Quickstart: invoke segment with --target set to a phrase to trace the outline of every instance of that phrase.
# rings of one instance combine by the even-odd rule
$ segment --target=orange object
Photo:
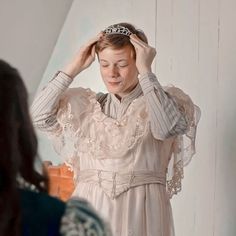
[[[69,170],[67,166],[64,163],[57,166],[53,166],[51,162],[45,160],[44,164],[48,173],[49,179],[49,194],[52,196],[57,197],[64,201],[68,200],[70,198],[73,191],[75,187],[74,188],[73,175],[73,171]]]

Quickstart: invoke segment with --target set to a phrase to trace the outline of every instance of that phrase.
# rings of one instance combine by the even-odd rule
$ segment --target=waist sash
[[[136,171],[123,173],[121,172],[115,172],[100,170],[84,170],[79,172],[77,180],[81,183],[94,183],[99,185],[108,196],[112,199],[114,199],[124,192],[129,190],[130,188],[142,185],[149,184],[157,184],[166,185],[166,177],[164,173],[157,172],[151,171]]]

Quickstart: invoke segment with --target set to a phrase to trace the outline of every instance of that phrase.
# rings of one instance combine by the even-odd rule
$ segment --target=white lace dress
[[[187,123],[186,136],[189,142],[185,144],[183,132],[176,127],[175,134],[169,133],[167,137],[156,138],[150,120],[150,109],[147,105],[147,97],[143,95],[143,88],[139,85],[121,102],[112,94],[98,96],[89,89],[77,88],[69,89],[58,98],[56,109],[54,104],[51,114],[56,114],[56,119],[47,118],[47,127],[38,123],[37,127],[47,131],[53,142],[56,150],[73,170],[75,175],[76,187],[73,195],[87,199],[110,224],[114,236],[174,236],[174,229],[170,201],[171,196],[181,190],[181,180],[183,176],[183,166],[189,162],[195,151],[194,144],[196,127],[199,117],[200,111],[192,102],[190,98],[180,90],[174,87],[166,88],[169,94],[178,106],[177,107]],[[35,112],[43,103],[39,103],[41,94],[35,100],[33,112],[35,122],[44,116],[46,112]]]

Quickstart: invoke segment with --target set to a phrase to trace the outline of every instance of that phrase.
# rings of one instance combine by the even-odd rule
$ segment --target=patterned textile
[[[163,88],[153,73],[149,73],[138,78],[140,83],[127,95],[120,100],[113,94],[97,94],[89,89],[79,88],[68,88],[72,80],[63,73],[59,73],[37,96],[32,106],[32,115],[35,126],[46,133],[52,141],[55,149],[61,157],[74,171],[75,189],[73,196],[79,196],[89,201],[92,205],[110,225],[114,236],[153,236],[157,235],[174,236],[174,228],[171,209],[170,198],[181,190],[181,181],[183,177],[183,168],[191,159],[195,151],[195,141],[196,129],[200,114],[200,110],[182,90],[174,87]]]
[[[70,200],[66,203],[59,200],[44,193],[34,192],[30,190],[19,189],[20,197],[20,201],[22,212],[22,235],[25,236],[91,236],[89,235],[98,236],[111,236],[111,234],[108,227],[98,215],[96,211],[92,208],[88,202],[79,198],[75,198]]]
[[[108,226],[108,224],[105,224],[95,213],[95,211],[92,207],[87,201],[74,197],[67,202],[64,216],[62,218],[60,232],[63,236],[87,236],[91,235],[96,236],[110,236],[111,232]]]

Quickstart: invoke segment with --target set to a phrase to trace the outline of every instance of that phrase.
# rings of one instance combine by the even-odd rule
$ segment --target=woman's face
[[[109,92],[114,94],[120,98],[124,97],[126,95],[132,91],[138,82],[138,71],[136,67],[135,60],[133,54],[132,48],[129,46],[125,46],[124,48],[118,49],[106,48],[100,52],[99,51],[98,55],[100,66],[100,71],[104,82]]]

